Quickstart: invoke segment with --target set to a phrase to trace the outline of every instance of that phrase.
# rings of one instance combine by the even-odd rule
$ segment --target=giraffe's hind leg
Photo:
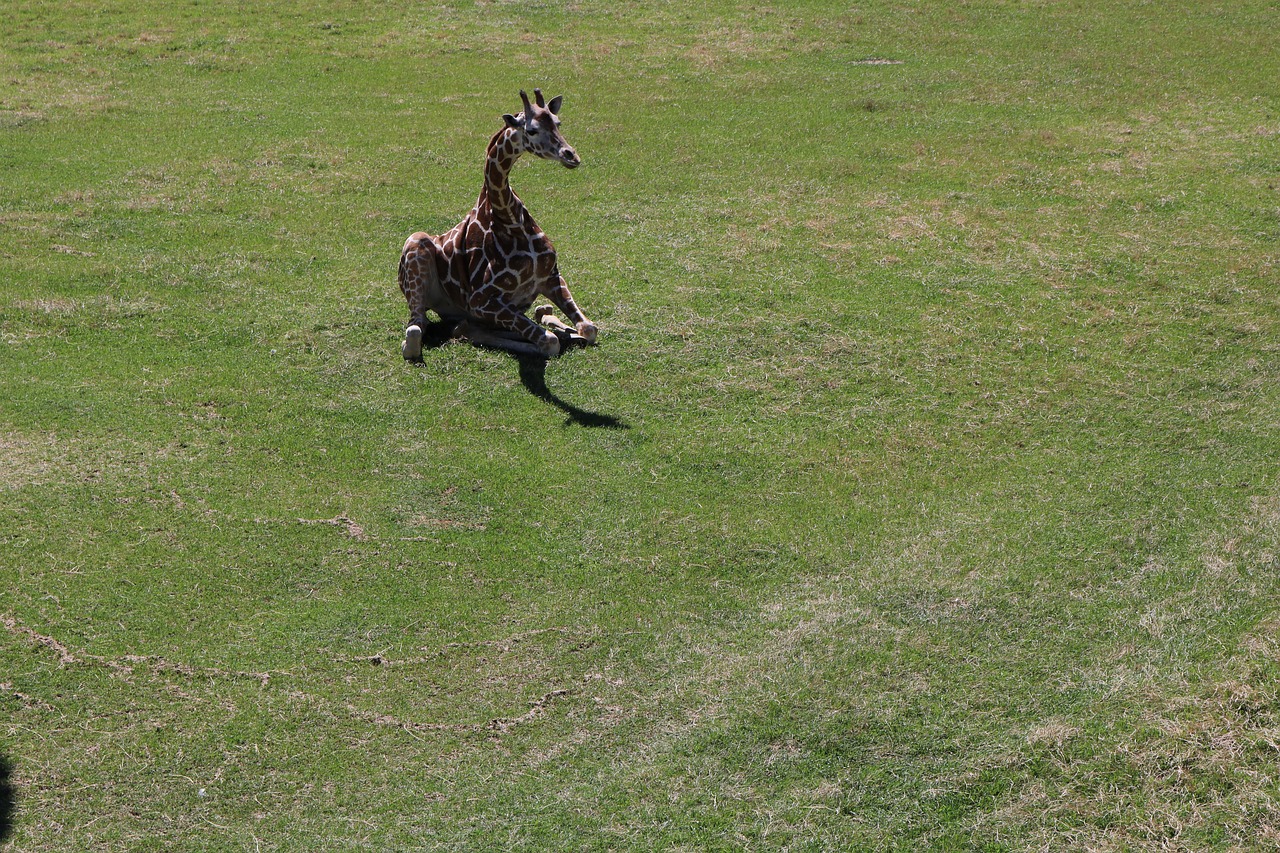
[[[453,315],[442,315],[441,320],[435,322],[411,323],[406,327],[405,338],[402,342],[402,355],[406,360],[421,362],[423,349],[433,349],[441,346],[460,335],[461,320]]]
[[[572,327],[568,326],[555,315],[554,310],[551,305],[540,305],[535,308],[534,315],[537,322],[555,331],[569,330],[572,331]]]
[[[424,330],[421,324],[412,322],[406,327],[405,338],[401,345],[402,357],[407,361],[422,362],[422,345]]]
[[[440,338],[439,329],[433,329],[426,319],[426,312],[433,309],[450,329],[460,313],[449,301],[439,280],[438,265],[441,251],[434,238],[424,232],[416,232],[405,243],[398,269],[398,282],[409,306],[410,316],[401,349],[403,358],[408,361],[421,361],[424,336]]]

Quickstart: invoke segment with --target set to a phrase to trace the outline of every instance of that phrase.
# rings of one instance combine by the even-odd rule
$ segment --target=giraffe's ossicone
[[[483,186],[474,208],[450,231],[437,237],[420,231],[408,237],[401,254],[398,277],[411,314],[401,352],[406,360],[421,360],[423,330],[428,309],[456,326],[456,333],[476,342],[522,353],[553,357],[561,352],[561,339],[552,329],[593,344],[598,331],[574,301],[558,268],[555,248],[509,185],[509,174],[516,160],[526,152],[575,169],[582,161],[560,132],[560,95],[545,103],[541,91],[535,88],[535,104],[521,91],[524,109],[519,115],[503,115],[504,125],[487,144]],[[547,305],[539,308],[536,321],[526,315],[539,295],[547,297],[567,318],[572,327],[558,320]]]

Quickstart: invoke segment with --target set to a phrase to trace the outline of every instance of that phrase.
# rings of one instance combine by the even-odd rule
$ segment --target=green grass
[[[1247,849],[1280,841],[1280,279],[1280,57],[1276,3],[1001,2],[744,5],[663,3],[167,4],[20,4],[0,29],[0,846],[10,850],[679,849]],[[554,241],[575,297],[602,329],[600,345],[542,365],[462,345],[443,346],[412,367],[397,355],[407,310],[394,282],[398,249],[412,230],[447,230],[475,201],[486,139],[532,87],[565,96],[563,132],[586,161],[577,172],[522,161],[512,182]]]

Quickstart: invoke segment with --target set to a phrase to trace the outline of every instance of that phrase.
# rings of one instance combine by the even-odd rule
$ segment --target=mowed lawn
[[[7,3],[0,20],[0,848],[7,850],[411,850],[1267,849],[1280,843],[1280,14],[1276,2],[728,2],[156,3]],[[407,365],[398,353],[407,310],[394,278],[400,245],[413,230],[447,231],[476,200],[485,143],[533,87],[564,98],[562,131],[585,160],[577,171],[524,159],[511,182],[559,248],[561,272],[601,332],[600,344],[547,363],[452,342]]]

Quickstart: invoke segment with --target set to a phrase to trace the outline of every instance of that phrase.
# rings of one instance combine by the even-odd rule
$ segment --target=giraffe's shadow
[[[458,325],[456,321],[444,320],[422,324],[423,334],[422,346],[424,350],[428,350],[440,348],[452,340]]]
[[[567,414],[569,422],[588,428],[629,429],[629,425],[617,417],[584,410],[562,399],[546,385],[545,371],[548,361],[546,357],[517,354],[502,350],[496,350],[507,355],[518,363],[521,383],[530,394],[554,406]],[[423,325],[423,350],[436,349],[452,341],[457,324],[451,321],[443,320]]]
[[[519,365],[519,373],[522,384],[531,394],[565,412],[569,421],[584,427],[612,429],[630,429],[625,422],[614,416],[584,410],[562,399],[549,389],[545,380],[545,371],[548,359],[541,357],[511,354]]]

